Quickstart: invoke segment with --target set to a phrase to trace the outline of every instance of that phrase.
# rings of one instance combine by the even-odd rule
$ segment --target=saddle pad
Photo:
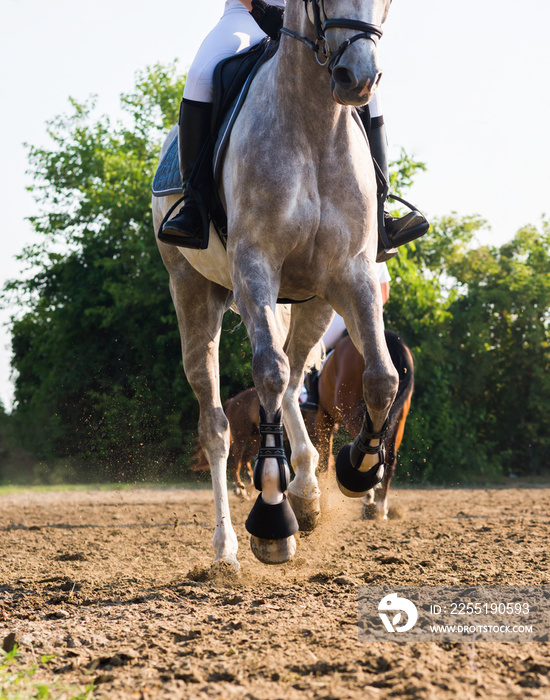
[[[214,98],[212,146],[205,153],[209,162],[205,166],[210,173],[214,167],[216,185],[218,184],[223,158],[232,127],[245,100],[250,85],[260,66],[273,56],[278,47],[278,43],[266,39],[247,50],[220,62],[214,71]],[[175,137],[166,150],[154,177],[152,189],[155,196],[165,196],[182,193],[182,184],[179,170],[177,129]],[[217,206],[217,212],[210,211],[210,215],[226,218]]]
[[[153,179],[152,190],[153,195],[160,197],[182,193],[182,182],[179,169],[178,140],[178,133],[168,147],[163,156]],[[218,137],[215,144],[213,152],[215,180],[218,185],[224,154],[232,127],[248,91],[249,81],[242,92],[240,97],[233,103],[222,123]]]
[[[155,174],[152,187],[152,191],[155,196],[159,197],[182,193],[182,182],[179,169],[178,144],[178,139],[177,130],[175,130],[175,137],[169,145],[161,161]]]

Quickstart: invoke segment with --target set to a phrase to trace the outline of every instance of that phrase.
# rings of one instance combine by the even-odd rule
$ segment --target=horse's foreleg
[[[268,564],[277,564],[286,562],[295,554],[296,546],[294,535],[299,527],[285,494],[290,477],[282,436],[282,398],[288,384],[290,372],[288,360],[283,350],[281,337],[275,316],[276,301],[279,281],[262,258],[255,255],[253,249],[247,248],[240,254],[235,254],[233,261],[233,274],[236,301],[251,340],[253,353],[253,376],[260,402],[260,427],[261,442],[254,474],[254,484],[260,493],[247,519],[246,526],[251,535],[251,549],[259,560]]]
[[[159,246],[165,264],[170,274],[170,289],[177,315],[181,339],[183,363],[186,376],[200,405],[199,434],[200,442],[210,465],[215,508],[215,531],[213,539],[215,554],[214,563],[227,562],[237,571],[240,567],[237,558],[238,543],[230,518],[227,488],[226,470],[229,447],[229,426],[220,401],[218,351],[221,326],[224,313],[232,301],[232,294],[227,290],[210,282],[197,273],[173,246]]]
[[[388,515],[388,498],[390,483],[395,472],[396,462],[395,456],[394,459],[386,465],[385,473],[379,491],[375,495],[375,499],[378,511],[379,519],[386,520]]]
[[[365,370],[363,374],[363,394],[366,406],[366,410],[362,428],[353,443],[342,448],[335,463],[339,487],[346,496],[361,497],[382,480],[384,473],[384,446],[388,416],[397,391],[399,378],[388,351],[383,329],[381,292],[374,263],[362,258],[350,266],[348,280],[330,287],[330,300],[336,310],[343,316],[352,341],[362,354],[365,361]]]
[[[303,382],[304,368],[311,351],[318,343],[327,329],[333,316],[333,309],[318,297],[306,303],[293,307],[291,324],[285,348],[290,364],[290,376],[288,386],[283,400],[285,423],[292,450],[292,465],[295,471],[295,477],[289,486],[289,499],[302,530],[313,530],[317,524],[320,516],[320,492],[317,481],[316,472],[319,456],[308,434],[302,414],[299,408],[298,398]],[[315,359],[320,360],[320,351]]]

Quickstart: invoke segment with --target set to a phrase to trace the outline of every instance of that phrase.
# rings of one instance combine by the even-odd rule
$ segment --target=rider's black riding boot
[[[317,412],[319,401],[319,374],[318,370],[313,369],[305,375],[304,384],[307,391],[307,400],[300,405],[301,409],[305,411],[310,411]]]
[[[181,104],[178,124],[179,128],[179,163],[185,201],[184,205],[176,216],[163,225],[158,237],[162,242],[186,248],[201,248],[203,241],[203,222],[199,208],[189,189],[188,184],[192,171],[210,132],[210,127],[212,112],[212,104],[188,100],[183,98]]]
[[[383,225],[384,231],[379,231],[379,244],[377,262],[382,262],[391,258],[397,253],[397,248],[418,238],[425,234],[429,228],[429,223],[421,212],[414,210],[402,217],[394,217],[384,210],[383,215]],[[383,117],[379,116],[371,119],[367,130],[372,156],[380,168],[387,182],[389,182],[389,172],[387,158],[387,145],[386,134]]]

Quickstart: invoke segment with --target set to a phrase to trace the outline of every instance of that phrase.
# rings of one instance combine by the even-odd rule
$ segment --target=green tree
[[[31,219],[40,241],[24,250],[19,258],[27,264],[27,274],[8,285],[8,295],[27,310],[13,318],[14,367],[17,371],[14,418],[23,444],[41,458],[69,456],[82,458],[84,473],[92,479],[99,463],[111,477],[134,478],[143,464],[166,474],[166,465],[180,460],[196,424],[198,407],[182,373],[178,329],[168,290],[167,276],[158,254],[152,228],[150,184],[157,164],[161,141],[176,119],[183,83],[173,66],[156,66],[139,76],[135,91],[120,98],[125,122],[114,124],[106,117],[95,117],[93,100],[84,105],[71,101],[72,113],[54,119],[48,126],[51,148],[29,148],[33,190],[41,212]],[[250,363],[234,361],[244,337],[244,328],[225,338],[223,350],[230,358],[222,364],[222,382],[227,396],[250,384]],[[237,325],[238,319],[233,313],[225,325]]]
[[[550,226],[544,221],[541,232],[532,226],[521,229],[512,241],[498,248],[482,247],[468,251],[460,261],[456,261],[448,268],[467,292],[456,300],[452,310],[454,321],[449,336],[449,343],[458,350],[456,372],[461,399],[465,404],[477,407],[478,439],[486,448],[486,461],[496,463],[508,474],[542,473],[550,462],[550,420],[547,409],[550,392]]]
[[[475,245],[475,233],[485,224],[480,218],[449,216],[435,221],[430,232],[418,243],[410,245],[391,262],[392,293],[387,312],[388,324],[402,333],[413,351],[416,365],[415,395],[401,453],[402,466],[413,478],[433,482],[458,482],[465,478],[489,480],[503,473],[541,473],[548,465],[548,419],[544,406],[550,396],[550,383],[547,371],[550,360],[548,322],[550,313],[548,223],[543,221],[542,232],[530,227],[521,230],[511,242],[499,248]]]

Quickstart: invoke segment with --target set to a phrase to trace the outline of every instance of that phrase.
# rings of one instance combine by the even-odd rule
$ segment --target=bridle
[[[317,62],[322,66],[326,65],[330,73],[347,48],[360,39],[368,39],[376,45],[383,32],[380,26],[358,20],[342,18],[327,19],[323,0],[304,0],[307,9],[307,4],[311,3],[316,41],[314,42],[283,26],[281,32],[302,42],[315,53]],[[357,34],[341,43],[333,54],[325,37],[326,31],[332,29],[347,29],[358,30]]]

